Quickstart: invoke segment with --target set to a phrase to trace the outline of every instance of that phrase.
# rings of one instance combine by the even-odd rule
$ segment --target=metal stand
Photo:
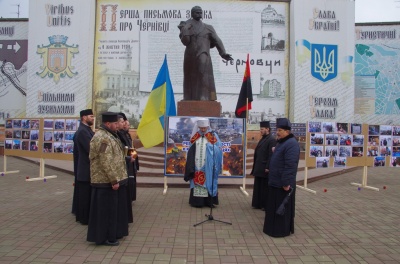
[[[213,200],[213,191],[214,183],[215,165],[215,161],[214,152],[215,142],[213,145],[213,164],[212,181],[212,191],[210,196],[209,194],[210,206],[210,213],[209,215],[205,214],[205,215],[207,218],[207,219],[198,223],[193,225],[195,227],[208,221],[215,221],[223,223],[230,225],[232,225],[232,223],[219,220],[215,219],[212,214],[212,211],[214,207]]]
[[[215,219],[212,214],[212,210],[214,206],[212,203],[212,196],[211,198],[210,201],[211,199],[210,213],[209,215],[205,214],[205,215],[207,218],[207,219],[203,221],[193,225],[195,227],[208,221],[215,221],[223,223],[230,225],[232,225],[232,223],[219,220]]]

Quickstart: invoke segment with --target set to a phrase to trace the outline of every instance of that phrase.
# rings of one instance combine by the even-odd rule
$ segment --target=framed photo
[[[14,119],[13,122],[13,126],[14,130],[16,128],[21,128],[21,125],[22,123],[20,119]]]
[[[338,147],[336,146],[326,146],[325,149],[325,156],[328,157],[336,157],[338,154]]]
[[[64,153],[67,154],[73,154],[73,145],[75,144],[71,143],[65,143],[64,146]]]
[[[12,128],[12,120],[11,119],[7,119],[5,123],[5,128]]]
[[[30,120],[28,119],[22,119],[21,126],[21,128],[25,129],[29,129],[30,127]]]
[[[30,151],[38,151],[38,146],[39,142],[37,141],[30,141]]]
[[[53,145],[53,152],[56,153],[63,153],[64,149],[64,147],[63,143],[59,142],[55,142]]]
[[[353,140],[352,142],[353,146],[363,146],[364,144],[364,135],[353,135]]]
[[[323,146],[311,146],[310,149],[310,157],[323,157],[324,155],[324,151]]]
[[[337,131],[337,133],[343,134],[347,134],[349,130],[348,129],[348,123],[337,123],[336,125]]]
[[[22,141],[21,149],[24,150],[28,150],[29,152],[29,141],[25,140]]]
[[[5,132],[5,138],[13,138],[13,130],[10,130],[6,129]]]
[[[53,129],[54,125],[54,120],[52,119],[45,119],[44,122],[44,129]]]
[[[13,141],[11,140],[5,140],[5,149],[12,149]]]
[[[13,138],[16,138],[20,139],[21,137],[22,131],[20,130],[14,130],[13,133]]]
[[[48,153],[52,153],[53,151],[53,143],[45,142],[47,143],[43,143],[43,152]]]
[[[309,122],[308,125],[308,131],[311,132],[321,132],[321,122]]]
[[[329,166],[329,158],[327,157],[317,157],[316,160],[316,168],[328,168]]]
[[[336,126],[335,122],[323,122],[322,125],[322,132],[325,133],[329,133],[336,132]]]
[[[43,140],[46,141],[53,141],[53,131],[44,131],[44,133]]]
[[[320,133],[311,133],[310,138],[310,144],[313,145],[323,145],[324,143],[324,134]]]
[[[400,136],[393,136],[392,141],[392,145],[395,146],[400,146]]]
[[[385,157],[379,156],[375,157],[374,158],[374,167],[384,167],[385,165]]]
[[[391,148],[389,147],[380,147],[380,156],[388,156],[392,155]]]
[[[334,159],[333,167],[335,168],[342,167],[346,167],[347,158],[345,157],[339,157],[337,155]]]
[[[379,151],[379,147],[377,146],[368,146],[367,151],[367,156],[371,156],[371,157],[380,155]]]
[[[380,146],[384,146],[384,147],[388,146],[388,147],[392,146],[392,137],[390,136],[380,136]]]
[[[344,146],[348,146],[352,145],[352,135],[350,134],[340,134],[340,144],[338,145]]]
[[[21,140],[14,139],[12,142],[13,146],[12,145],[12,149],[19,150],[21,149]]]
[[[34,120],[36,119],[32,120],[31,120],[30,124],[30,128],[33,129],[39,129],[40,122],[38,121],[40,120]]]
[[[66,131],[65,134],[65,141],[73,141],[73,138],[75,134],[75,131]]]
[[[352,151],[352,147],[350,146],[340,146],[339,149],[339,157],[351,157]]]
[[[392,156],[396,157],[400,157],[400,146],[395,146],[397,147],[393,147],[393,155]]]
[[[388,125],[380,125],[380,135],[392,135],[392,126]]]
[[[22,139],[30,139],[30,130],[23,130],[22,133]]]
[[[352,157],[363,157],[364,153],[363,152],[363,147],[354,147],[353,145],[352,150]]]
[[[73,131],[77,130],[78,126],[77,128],[77,120],[75,119],[66,119],[66,121],[65,130],[72,131]]]
[[[337,147],[339,140],[339,134],[326,134],[325,137],[325,145],[336,145]]]
[[[354,134],[361,134],[362,132],[362,124],[352,123],[351,126],[351,133]]]
[[[54,131],[54,141],[63,141],[64,137],[64,131]]]
[[[57,119],[56,121],[55,119],[54,125],[54,129],[57,130],[65,130],[65,119]]]
[[[368,139],[368,146],[379,146],[380,142],[379,140],[379,136],[369,136]]]
[[[391,157],[390,167],[400,167],[400,157]]]
[[[380,126],[378,125],[369,125],[369,130],[368,128],[369,132],[368,131],[369,135],[379,135],[380,131]]]
[[[400,126],[393,126],[392,129],[392,135],[395,136],[400,136]]]
[[[31,130],[30,133],[30,140],[38,140],[39,138],[39,130]]]

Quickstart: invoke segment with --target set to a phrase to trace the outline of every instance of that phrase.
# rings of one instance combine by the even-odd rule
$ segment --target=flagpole
[[[246,129],[245,134],[246,138],[245,143],[245,149],[244,166],[244,170],[243,185],[244,186],[240,187],[241,191],[247,196],[249,196],[249,195],[246,190],[246,169],[247,151],[247,136],[248,118],[249,111],[248,106],[248,97],[246,97]]]

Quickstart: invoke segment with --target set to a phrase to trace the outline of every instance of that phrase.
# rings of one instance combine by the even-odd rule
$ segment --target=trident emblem
[[[326,82],[334,78],[336,78],[337,74],[337,45],[311,44],[311,72],[312,76],[324,82]]]

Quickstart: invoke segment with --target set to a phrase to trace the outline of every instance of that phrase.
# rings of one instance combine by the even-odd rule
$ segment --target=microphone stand
[[[213,193],[214,189],[214,185],[215,167],[215,155],[214,150],[216,141],[213,145],[213,156],[212,154],[213,159],[212,178],[211,177],[212,182],[211,195],[209,195],[210,205],[210,214],[206,214],[204,215],[208,218],[205,220],[200,222],[193,225],[195,227],[208,221],[215,221],[223,223],[230,225],[232,225],[232,223],[219,220],[215,219],[212,214],[212,213],[214,206],[213,199],[214,201]],[[214,134],[214,137],[216,137],[214,131],[211,132]]]

